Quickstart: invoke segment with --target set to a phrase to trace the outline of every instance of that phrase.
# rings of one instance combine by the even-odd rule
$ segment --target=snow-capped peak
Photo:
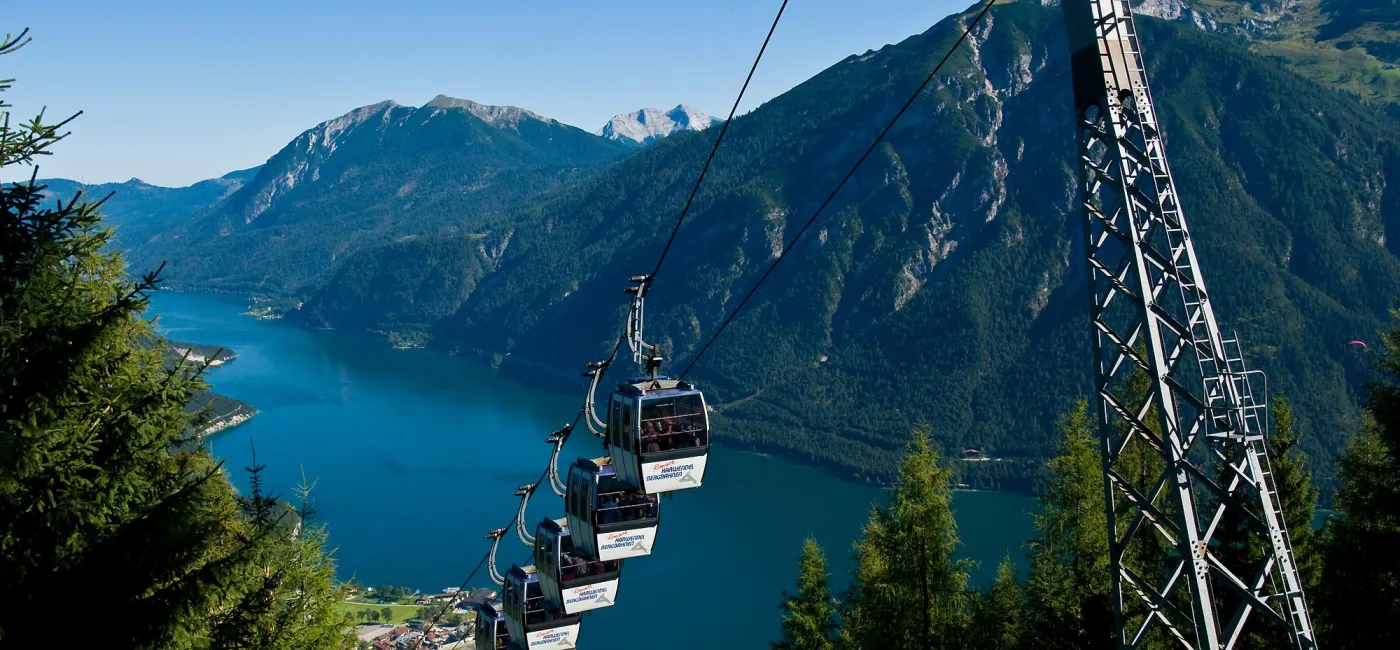
[[[688,130],[702,130],[722,120],[682,104],[670,110],[648,108],[615,116],[594,134],[627,144],[636,145],[644,145],[665,137],[677,131]]]
[[[444,95],[439,95],[426,104],[423,108],[446,109],[458,108],[466,110],[485,122],[499,128],[514,127],[523,120],[530,119],[548,123],[555,121],[544,117],[525,109],[511,106],[495,106],[481,104],[470,100],[455,98]]]

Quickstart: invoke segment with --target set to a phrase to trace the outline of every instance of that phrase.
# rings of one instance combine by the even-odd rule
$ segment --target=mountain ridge
[[[523,120],[533,120],[555,124],[559,124],[557,120],[544,117],[526,109],[512,106],[500,106],[480,104],[471,100],[455,98],[440,94],[425,104],[424,108],[448,109],[459,108],[466,110],[489,124],[496,126],[503,124],[514,126]]]
[[[693,373],[714,400],[727,444],[783,454],[857,479],[885,481],[909,426],[929,421],[943,446],[988,449],[1008,462],[966,468],[968,483],[981,487],[1026,486],[1052,448],[1054,417],[1088,391],[1088,355],[1080,217],[1076,202],[1069,78],[1059,13],[1026,2],[995,6],[964,52],[896,127],[832,207]],[[1394,255],[1400,224],[1400,166],[1393,121],[1343,95],[1312,83],[1230,42],[1145,17],[1139,24],[1172,161],[1225,328],[1239,329],[1251,362],[1269,372],[1275,389],[1293,397],[1309,453],[1325,468],[1356,419],[1355,390],[1366,375],[1365,361],[1336,344],[1377,330],[1400,295],[1400,263]],[[511,377],[577,391],[577,364],[606,356],[625,308],[616,290],[645,268],[709,148],[701,134],[683,131],[646,147],[585,180],[543,196],[482,226],[481,242],[509,243],[473,280],[471,290],[435,306],[429,347],[482,359]],[[915,86],[968,18],[961,14],[900,43],[842,61],[734,122],[648,303],[648,335],[674,364],[688,359],[763,269],[897,107],[891,101]],[[481,252],[458,245],[459,256],[412,260],[423,267],[450,268]],[[308,319],[339,290],[332,282],[306,303]],[[364,268],[391,268],[394,255],[387,256]],[[1247,275],[1229,269],[1247,262]]]
[[[60,178],[39,179],[38,183],[47,187],[45,193],[49,198],[68,200],[80,191],[90,200],[106,199],[103,205],[106,223],[117,228],[119,242],[126,247],[142,246],[194,214],[211,207],[238,190],[256,175],[261,166],[254,167],[233,171],[216,178],[199,181],[183,187],[168,187],[149,184],[135,177],[123,182],[86,184],[75,180]]]
[[[594,133],[599,136],[633,146],[645,146],[679,131],[701,131],[723,120],[708,115],[684,104],[681,104],[672,109],[643,108],[633,112],[616,115]]]
[[[885,481],[909,426],[928,421],[947,448],[978,447],[1007,461],[967,465],[965,482],[978,487],[1025,487],[1050,449],[1054,416],[1088,391],[1082,260],[1062,24],[1058,11],[1021,1],[998,5],[803,242],[696,371],[731,445],[777,453],[860,480]],[[713,140],[685,129],[639,148],[517,113],[510,129],[493,126],[464,106],[410,108],[391,103],[358,115],[327,140],[289,143],[252,182],[181,235],[214,242],[171,262],[179,288],[303,295],[302,324],[395,333],[495,365],[507,376],[554,388],[578,391],[576,364],[607,354],[623,312],[618,283],[652,265],[650,246],[664,237]],[[1167,145],[1224,327],[1240,330],[1247,356],[1296,404],[1307,450],[1324,471],[1357,418],[1356,389],[1366,376],[1365,360],[1335,343],[1373,334],[1400,296],[1400,175],[1394,121],[1348,95],[1306,80],[1294,63],[1256,51],[1258,43],[1210,25],[1195,3],[1178,2],[1177,27],[1145,16],[1139,23]],[[674,364],[688,358],[777,252],[893,111],[892,98],[908,93],[969,18],[963,13],[896,44],[848,57],[734,122],[649,303],[648,332]],[[478,135],[491,157],[439,164],[444,133]],[[296,179],[249,222],[236,209],[290,173]],[[533,145],[554,132],[573,139],[563,151]],[[445,132],[419,129],[446,119],[458,120]],[[355,151],[355,164],[327,163]]]
[[[387,243],[404,236],[427,236],[475,231],[474,222],[550,189],[554,189],[627,152],[628,147],[516,107],[496,107],[439,95],[420,108],[385,101],[360,107],[304,131],[269,159],[251,180],[216,205],[171,228],[162,238],[133,252],[134,260],[148,266],[168,258],[167,275],[171,286],[284,295],[295,294],[328,280],[343,257],[366,246]]]
[[[1256,0],[1248,2],[1237,0],[1134,0],[1135,11],[1192,25],[1200,30],[1235,37],[1246,43],[1251,51],[1276,59],[1295,72],[1318,83],[1337,87],[1382,107],[1393,117],[1400,118],[1400,7],[1391,0]]]

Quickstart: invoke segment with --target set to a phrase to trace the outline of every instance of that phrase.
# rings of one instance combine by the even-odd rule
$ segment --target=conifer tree
[[[1351,440],[1338,465],[1339,489],[1334,500],[1335,512],[1326,528],[1322,543],[1326,567],[1312,601],[1321,615],[1317,618],[1323,634],[1323,646],[1338,648],[1371,648],[1400,646],[1400,633],[1394,625],[1400,618],[1400,538],[1400,326],[1383,333],[1383,347],[1377,360],[1378,379],[1367,386],[1366,410],[1360,434]]]
[[[951,509],[952,469],[939,463],[938,453],[930,445],[928,427],[918,427],[913,432],[888,505],[874,508],[854,551],[858,565],[855,582],[847,599],[851,606],[841,634],[846,648],[905,650],[964,647],[969,624],[968,561],[953,559],[959,541]]]
[[[27,635],[43,633],[56,608],[99,585],[105,614],[124,623],[109,641],[124,648],[157,645],[173,641],[184,619],[208,610],[217,597],[215,586],[228,575],[228,565],[209,561],[229,531],[233,498],[228,485],[209,458],[202,453],[172,454],[189,419],[182,407],[202,384],[196,374],[165,364],[162,351],[137,344],[151,329],[139,316],[156,277],[127,282],[120,256],[111,250],[111,231],[101,228],[98,204],[77,199],[49,205],[33,180],[0,187],[0,440],[0,641],[22,644]],[[45,125],[42,115],[25,124],[14,124],[5,110],[0,142],[0,169],[31,165],[61,139],[67,121]],[[10,55],[24,45],[23,34],[0,45],[0,54]]]
[[[344,589],[334,584],[334,564],[325,552],[326,532],[315,520],[316,513],[310,497],[312,486],[305,481],[296,488],[297,505],[292,505],[267,492],[261,476],[266,467],[257,463],[255,452],[252,465],[245,468],[249,475],[249,495],[239,498],[240,525],[235,536],[242,555],[236,588],[211,618],[209,632],[213,647],[255,648],[352,648],[354,638],[344,633],[352,621],[336,606],[344,599]]]
[[[37,181],[36,160],[64,138],[66,121],[46,125],[42,115],[20,125],[0,103],[0,169],[29,168],[30,181],[0,185],[0,645],[7,647],[51,646],[55,631],[68,629],[79,607],[100,606],[105,623],[84,627],[82,643],[102,648],[202,648],[217,647],[318,648],[345,647],[348,618],[334,609],[333,567],[323,548],[324,532],[308,531],[297,538],[245,511],[220,467],[188,432],[193,417],[184,411],[192,395],[206,388],[202,367],[170,362],[168,349],[141,314],[159,280],[155,272],[131,280],[95,203],[83,197],[48,197]],[[24,33],[0,41],[0,56],[12,54],[27,42]],[[245,603],[261,598],[270,616],[256,616]],[[268,590],[273,575],[283,587]]]
[[[1026,633],[1025,618],[1026,603],[1024,589],[1016,574],[1015,567],[1011,557],[1007,556],[1002,560],[996,577],[985,595],[977,600],[972,621],[972,647],[976,650],[1017,650],[1024,646]]]
[[[1061,416],[1058,427],[1063,437],[1057,445],[1057,455],[1050,463],[1046,491],[1041,497],[1041,512],[1035,516],[1036,538],[1031,541],[1029,553],[1030,569],[1027,583],[1027,644],[1031,647],[1058,648],[1113,648],[1113,623],[1109,593],[1110,569],[1101,456],[1085,400],[1080,400],[1073,409]]]
[[[836,602],[829,590],[828,583],[829,575],[823,550],[814,538],[809,537],[804,542],[799,562],[798,590],[796,595],[788,595],[783,604],[782,638],[777,642],[769,643],[774,650],[832,650],[836,636],[837,614]]]
[[[1326,567],[1319,589],[1309,596],[1317,611],[1325,647],[1341,649],[1395,647],[1400,641],[1394,622],[1400,619],[1400,571],[1394,555],[1400,547],[1400,514],[1395,507],[1400,501],[1400,467],[1385,440],[1378,423],[1368,415],[1364,418],[1362,433],[1351,440],[1339,465],[1339,489],[1335,499],[1335,514],[1328,524],[1323,543]]]
[[[1374,418],[1375,432],[1383,443],[1392,459],[1400,459],[1400,325],[1382,334],[1382,350],[1377,359],[1379,379],[1370,383],[1366,389],[1366,406]],[[1400,503],[1392,502],[1388,506],[1400,511]],[[1393,312],[1395,318],[1400,319],[1400,309]]]
[[[1311,474],[1306,468],[1307,457],[1298,449],[1300,434],[1295,429],[1290,401],[1280,396],[1272,401],[1271,408],[1273,430],[1267,439],[1270,464],[1288,532],[1293,545],[1295,562],[1306,594],[1316,591],[1322,570],[1322,557],[1316,548],[1315,535],[1311,523],[1319,491],[1311,484]],[[1230,567],[1256,566],[1271,550],[1260,534],[1260,527],[1247,521],[1236,511],[1228,511],[1216,535],[1218,542],[1216,554]],[[1243,649],[1284,647],[1290,644],[1286,630],[1270,617],[1257,611],[1252,614],[1236,647]],[[1231,593],[1219,596],[1229,609],[1236,607],[1238,602]]]
[[[1305,592],[1309,593],[1317,589],[1323,570],[1323,560],[1312,523],[1316,510],[1319,492],[1312,482],[1312,474],[1307,468],[1308,457],[1300,450],[1301,432],[1295,429],[1291,403],[1286,398],[1278,397],[1271,406],[1273,430],[1268,442],[1270,459],[1298,569]],[[1263,543],[1256,537],[1254,542],[1262,547]]]
[[[1118,476],[1138,494],[1147,495],[1153,506],[1171,522],[1180,515],[1170,490],[1160,488],[1158,483],[1166,469],[1165,459],[1137,432],[1137,439],[1120,452],[1116,466]],[[1138,576],[1149,576],[1156,581],[1162,581],[1169,567],[1178,561],[1178,552],[1164,536],[1151,525],[1142,525],[1121,556],[1122,566]],[[1142,404],[1152,387],[1152,381],[1147,373],[1135,368],[1127,379],[1121,400],[1135,408]],[[1124,630],[1135,630],[1154,613],[1141,599],[1133,596],[1131,587],[1125,587],[1124,608]],[[1137,647],[1146,650],[1164,650],[1178,645],[1164,625],[1152,625]],[[1119,498],[1115,515],[1116,529],[1113,533],[1113,540],[1123,539],[1139,514],[1125,499]],[[1164,439],[1158,404],[1154,400],[1141,418],[1151,435],[1158,440]],[[1191,612],[1190,593],[1180,581],[1169,597],[1178,611]],[[1119,420],[1115,425],[1118,439],[1122,439],[1130,426]],[[1146,358],[1146,348],[1138,347],[1139,356]],[[1103,573],[1111,579],[1111,569]],[[1106,612],[1111,618],[1113,610],[1106,608]]]

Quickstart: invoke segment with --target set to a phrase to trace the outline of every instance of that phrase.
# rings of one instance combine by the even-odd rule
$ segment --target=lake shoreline
[[[261,296],[244,292],[212,290],[193,291],[167,288],[168,293],[225,296],[247,301],[250,305],[241,315],[246,318],[264,322],[277,321],[307,332],[331,332],[373,339],[385,348],[399,352],[422,351],[448,359],[457,359],[491,372],[499,378],[558,395],[574,397],[575,393],[561,389],[562,382],[576,380],[572,374],[531,363],[529,368],[504,367],[478,355],[462,351],[447,351],[419,343],[404,345],[396,341],[396,332],[374,329],[343,330],[328,326],[311,326],[294,317],[288,317],[291,312],[298,311],[305,302],[298,299],[273,296]],[[757,454],[812,468],[848,484],[867,487],[888,488],[893,483],[861,479],[854,471],[811,462],[807,455],[781,448],[760,448],[745,443],[729,444],[721,436],[714,439],[715,444],[731,450]],[[959,483],[957,491],[1001,493],[1039,498],[1040,492],[1028,489],[972,487]],[[711,405],[717,414],[728,407],[757,396],[759,391],[728,403]],[[945,453],[944,458],[954,467],[964,460]],[[294,307],[273,307],[271,302]],[[243,420],[215,432],[242,424]],[[540,372],[527,372],[532,369]]]
[[[257,413],[255,408],[250,412],[236,412],[209,422],[199,429],[198,434],[202,440],[209,440],[224,432],[231,430],[251,420]]]
[[[397,351],[410,351],[419,350],[446,358],[462,360],[470,364],[490,371],[500,378],[561,396],[574,396],[575,393],[562,390],[557,382],[539,378],[540,374],[520,371],[508,372],[501,367],[470,353],[445,351],[426,345],[399,345],[394,342],[393,333],[380,330],[341,330],[327,326],[310,327],[293,319],[282,319],[303,331],[332,332],[373,338],[387,348]],[[867,487],[888,488],[894,484],[888,482],[861,480],[850,472],[811,462],[803,454],[778,448],[760,449],[748,444],[729,444],[720,436],[713,439],[714,444],[735,451],[755,454],[815,469],[849,484]],[[1038,491],[1021,489],[970,487],[960,484],[954,491],[1001,493],[1039,498]],[[554,368],[537,368],[550,376],[571,381],[576,378]],[[710,405],[715,412],[757,396],[760,391],[728,403]],[[944,455],[945,460],[955,464],[965,459]],[[538,364],[531,364],[532,369]]]
[[[255,407],[258,415],[222,432],[208,447],[240,492],[249,494],[249,476],[236,468],[263,466],[263,486],[279,496],[313,482],[317,520],[327,528],[339,579],[436,587],[460,583],[491,544],[482,534],[512,519],[520,505],[518,486],[534,481],[551,454],[544,436],[577,414],[583,390],[546,391],[453,355],[395,350],[360,332],[311,332],[284,320],[265,321],[241,315],[248,303],[237,296],[160,292],[151,301],[163,334],[174,339],[219,342],[239,351],[238,360],[210,374],[214,390]],[[665,524],[653,555],[630,566],[618,608],[602,608],[592,615],[596,626],[614,630],[616,646],[644,645],[669,634],[677,614],[673,602],[648,596],[684,587],[693,599],[728,602],[727,624],[701,638],[675,640],[673,650],[705,650],[711,647],[759,650],[779,632],[775,608],[794,583],[798,555],[806,538],[813,537],[828,550],[830,573],[840,581],[851,574],[850,547],[868,522],[872,507],[889,501],[888,489],[844,480],[833,473],[740,445],[716,444],[702,489],[681,491],[663,502]],[[1022,542],[1033,536],[1034,500],[1011,494],[958,492],[952,499],[962,545],[957,556],[978,562],[971,575],[979,585],[994,578],[998,561],[1008,553],[1024,568]],[[527,526],[564,512],[563,502],[547,489],[530,502]],[[589,434],[568,440],[562,458],[593,458],[603,453],[600,442]],[[512,538],[497,558],[503,564],[528,564],[530,550]],[[773,526],[772,512],[782,512],[781,525]]]

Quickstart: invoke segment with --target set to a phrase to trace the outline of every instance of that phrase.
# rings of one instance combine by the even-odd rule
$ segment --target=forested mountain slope
[[[887,478],[911,423],[928,420],[941,444],[1027,461],[971,463],[973,483],[1006,486],[1005,478],[1026,473],[1049,453],[1053,418],[1088,389],[1089,356],[1080,215],[1075,204],[1073,140],[1064,31],[1058,10],[1020,3],[998,6],[809,234],[692,374],[719,406],[717,435],[729,444],[780,452],[859,477]],[[1172,162],[1223,326],[1238,329],[1252,364],[1269,372],[1271,392],[1293,398],[1309,449],[1323,468],[1357,418],[1353,391],[1367,376],[1367,361],[1347,340],[1372,338],[1400,297],[1400,162],[1395,123],[1346,95],[1316,85],[1231,42],[1145,17],[1140,24]],[[849,58],[736,121],[648,301],[648,338],[662,343],[674,367],[688,359],[765,268],[955,37],[966,17],[953,17],[901,43]],[[515,212],[482,238],[487,250],[501,250],[454,313],[436,324],[432,346],[495,361],[508,373],[575,388],[582,362],[605,357],[622,318],[626,277],[648,271],[711,144],[712,133],[681,133],[640,151],[588,180]],[[422,266],[472,265],[480,248],[442,247]],[[332,282],[317,299],[329,300],[343,289]]]
[[[1202,30],[1242,38],[1252,51],[1278,60],[1290,69],[1321,84],[1346,90],[1389,111],[1392,116],[1400,116],[1400,3],[1392,0],[1134,0],[1136,11],[1191,24]]]
[[[304,132],[271,158],[250,182],[209,211],[190,218],[157,241],[132,252],[138,266],[169,260],[167,278],[172,287],[287,294],[325,282],[345,256],[363,248],[410,236],[470,233],[480,219],[579,178],[592,166],[616,157],[629,150],[623,145],[517,108],[488,106],[441,95],[420,108],[406,107],[388,101],[363,107]]]
[[[39,183],[46,186],[46,195],[51,198],[68,201],[81,189],[89,200],[98,200],[111,195],[103,205],[106,224],[116,227],[119,243],[126,248],[143,246],[193,215],[214,205],[236,191],[256,175],[258,167],[231,172],[218,178],[201,181],[189,186],[175,188],[152,185],[135,178],[122,183],[85,184],[67,179],[41,179]]]
[[[287,315],[300,323],[311,326],[364,330],[391,335],[397,340],[418,341],[441,319],[454,313],[471,294],[480,278],[493,269],[508,245],[509,237],[489,239],[487,234],[468,234],[430,237],[415,237],[355,253],[345,260],[325,289],[314,294],[301,309]]]

